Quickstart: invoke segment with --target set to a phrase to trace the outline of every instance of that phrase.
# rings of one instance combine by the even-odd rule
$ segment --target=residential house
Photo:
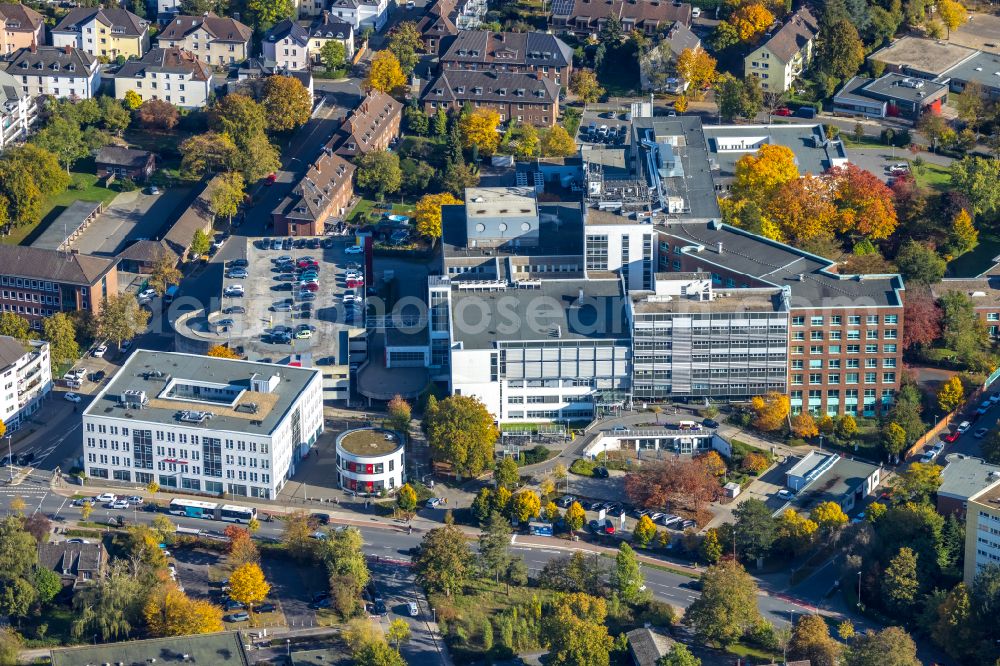
[[[71,98],[88,99],[96,95],[101,83],[101,77],[98,59],[86,51],[67,46],[58,48],[49,46],[34,48],[26,48],[19,51],[6,63],[6,71],[20,83],[23,91],[30,96],[50,95],[59,98]]]
[[[293,189],[272,212],[275,234],[287,236],[315,236],[324,234],[326,221],[333,217],[341,217],[345,214],[353,196],[353,178],[355,166],[332,151],[332,146],[328,145]]]
[[[35,330],[41,329],[41,320],[57,312],[88,311],[98,315],[103,298],[119,293],[116,265],[112,259],[83,254],[76,251],[67,252],[23,246],[0,245],[0,312],[11,312],[24,317]]]
[[[353,158],[372,152],[386,149],[394,139],[399,136],[403,108],[401,103],[384,93],[372,90],[365,98],[347,117],[333,138],[331,144],[338,155],[347,158]]]
[[[432,115],[440,108],[458,111],[468,102],[477,108],[488,108],[499,112],[501,122],[511,121],[522,122],[541,127],[551,127],[555,125],[559,110],[559,86],[550,79],[530,74],[503,72],[446,71],[425,87],[422,98],[425,112]]]
[[[625,34],[637,30],[647,35],[653,35],[666,27],[678,22],[690,26],[692,6],[688,3],[673,2],[665,0],[554,0],[548,26],[554,31],[571,33],[584,38],[599,34],[608,20],[613,17],[620,21]]]
[[[310,69],[300,70],[288,70],[260,57],[249,58],[240,64],[230,72],[230,78],[227,82],[227,86],[230,92],[240,91],[253,97],[259,96],[263,91],[256,84],[271,76],[280,75],[298,79],[309,93],[311,102],[314,98],[314,78]],[[249,85],[249,93],[247,89]]]
[[[33,414],[41,407],[42,401],[50,394],[52,386],[50,348],[47,342],[35,340],[24,341],[7,336],[0,336],[0,378],[3,382],[5,390],[0,395],[0,421],[5,424],[7,432],[15,432]]]
[[[140,58],[149,50],[150,44],[148,22],[125,9],[97,7],[93,8],[77,8],[70,11],[51,31],[53,45],[57,47],[69,46],[83,50],[92,55],[114,60],[119,56]]]
[[[44,44],[44,17],[32,8],[22,4],[2,3],[0,7],[0,21],[3,25],[3,29],[0,35],[0,55],[8,55],[19,49],[35,47]]]
[[[330,0],[329,11],[339,19],[351,25],[357,33],[369,27],[374,33],[382,30],[388,21],[390,12],[396,4],[387,0]]]
[[[629,631],[626,636],[632,661],[635,666],[656,666],[662,658],[668,654],[675,641],[662,633],[656,632],[649,628],[640,628]]]
[[[551,34],[540,32],[497,32],[482,30],[465,30],[459,32],[440,59],[441,68],[445,71],[459,70],[516,72],[533,74],[550,79],[559,85],[568,85],[572,68],[573,50],[564,42]]]
[[[78,588],[89,584],[102,576],[107,563],[107,554],[101,542],[93,543],[80,543],[65,541],[38,544],[38,555],[39,565],[58,574],[64,587]]]
[[[136,182],[146,182],[155,170],[155,157],[152,152],[115,146],[106,146],[99,151],[95,158],[95,164],[97,176],[103,179],[113,175],[118,178],[129,178]]]
[[[1000,267],[995,264],[980,277],[974,278],[947,278],[932,286],[932,293],[937,300],[951,291],[957,291],[965,295],[971,303],[978,318],[984,325],[991,338],[995,340],[1000,338]]]
[[[167,245],[166,241],[146,240],[135,241],[117,255],[119,272],[141,275],[149,275],[164,257],[168,257],[172,265],[176,265],[179,256]]]
[[[349,63],[355,52],[355,37],[353,25],[332,16],[329,11],[323,11],[321,15],[317,17],[308,24],[309,43],[307,48],[309,56],[315,63],[322,64],[320,53],[325,44],[331,41],[337,41],[344,45],[345,59]]]
[[[456,0],[452,19],[459,30],[471,30],[480,28],[483,22],[486,13],[488,9],[488,4],[486,0]]]
[[[675,77],[677,60],[682,52],[689,49],[696,50],[701,48],[700,38],[692,32],[688,26],[678,22],[674,24],[661,41],[640,58],[640,82],[642,90],[666,91],[671,87],[675,89],[678,85],[685,90],[688,86],[687,82],[683,82]]]
[[[183,15],[174,17],[158,36],[158,47],[178,47],[195,54],[201,60],[213,65],[224,65],[242,62],[251,55],[251,41],[253,30],[238,20],[209,13],[199,17]]]
[[[946,102],[949,90],[948,85],[902,75],[895,73],[888,73],[877,79],[873,79],[861,76],[852,77],[834,96],[834,113],[879,118],[901,118],[916,123],[924,113],[939,113]]]
[[[279,67],[289,70],[303,70],[309,66],[309,58],[310,36],[309,30],[298,23],[289,19],[285,19],[272,27],[264,36],[262,43],[263,58],[267,62],[273,62]]]
[[[135,91],[143,100],[160,99],[182,108],[201,108],[206,105],[213,91],[213,69],[192,53],[179,48],[154,48],[140,60],[126,62],[113,76],[115,97],[123,100],[129,91]]]
[[[20,81],[6,71],[0,70],[0,151],[11,145],[23,141],[27,138],[30,129],[37,119],[37,107],[36,98],[29,94],[23,89]]]
[[[762,90],[766,92],[781,93],[788,90],[795,79],[799,77],[812,59],[814,43],[819,31],[818,22],[807,7],[803,7],[790,16],[779,29],[766,38],[764,42],[744,58],[744,72],[746,77],[756,76],[760,79]]]
[[[456,14],[454,0],[435,0],[431,4],[427,5],[424,14],[417,24],[426,51],[431,54],[439,54],[450,37],[456,36],[460,32],[451,17]]]

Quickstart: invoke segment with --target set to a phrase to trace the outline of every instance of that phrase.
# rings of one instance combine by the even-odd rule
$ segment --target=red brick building
[[[349,115],[334,136],[330,144],[338,155],[347,158],[357,157],[372,152],[386,149],[394,138],[399,136],[403,109],[402,104],[387,94],[373,90],[365,98]]]
[[[285,236],[315,236],[324,234],[326,220],[344,215],[353,195],[353,178],[355,166],[337,154],[328,146],[316,160],[291,192],[272,213],[275,234]]]

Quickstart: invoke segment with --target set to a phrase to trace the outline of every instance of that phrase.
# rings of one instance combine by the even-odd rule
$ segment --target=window
[[[802,360],[793,360],[792,363],[792,369],[795,370],[800,370],[804,368],[804,364]]]
[[[898,315],[892,314],[894,315],[885,315],[883,319],[884,324],[888,324],[895,325],[898,323]]]
[[[876,383],[877,379],[877,372],[866,372],[864,376],[864,383],[868,384],[872,384]]]
[[[821,330],[814,330],[810,332],[810,340],[824,340],[824,332]]]
[[[822,373],[811,373],[809,376],[809,381],[810,385],[817,385],[823,383],[823,377]]]
[[[833,384],[840,384],[840,373],[830,373],[828,376],[828,383]]]
[[[850,315],[848,318],[848,324],[854,326],[860,325],[861,321],[861,317],[858,315]]]
[[[832,355],[841,353],[841,346],[839,345],[830,345],[828,348],[828,353]]]
[[[883,374],[883,383],[888,383],[893,384],[896,380],[896,374],[893,372],[887,372]]]
[[[831,340],[841,340],[842,336],[842,332],[840,331],[830,331],[829,335]]]
[[[860,353],[860,345],[855,344],[853,345],[847,345],[846,350],[848,354],[856,354]]]
[[[839,315],[832,315],[831,318],[831,325],[837,326],[841,325],[842,321],[842,317]]]
[[[878,323],[878,315],[868,315],[866,318],[866,324],[869,325],[877,325]]]
[[[860,330],[848,330],[847,340],[860,340]]]
[[[810,348],[810,355],[824,354],[824,349],[822,345],[811,345]]]
[[[846,373],[846,384],[858,384],[859,375],[858,373]]]
[[[884,344],[883,347],[883,353],[889,354],[893,354],[897,353],[897,344]]]
[[[824,316],[812,316],[810,322],[811,326],[822,326],[824,322]]]
[[[878,354],[878,344],[866,344],[865,349],[865,354]]]
[[[795,326],[803,326],[804,324],[804,316],[795,316],[793,317],[792,318],[792,325]]]
[[[839,369],[841,366],[841,359],[830,359],[828,362],[828,368],[833,369]]]

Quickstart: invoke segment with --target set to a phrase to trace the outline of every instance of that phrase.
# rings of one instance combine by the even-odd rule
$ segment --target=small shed
[[[106,178],[110,176],[121,178],[130,178],[137,182],[146,182],[155,170],[155,158],[152,152],[116,146],[107,146],[99,151],[95,159],[96,172],[99,178]]]
[[[739,483],[734,482],[730,482],[724,485],[724,489],[726,496],[730,498],[734,498],[738,496],[741,492],[742,489]]]

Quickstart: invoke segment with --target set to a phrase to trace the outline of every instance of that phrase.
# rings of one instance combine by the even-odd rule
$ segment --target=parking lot
[[[608,110],[603,111],[587,109],[582,117],[578,132],[577,141],[581,144],[596,147],[604,146],[610,147],[627,145],[629,129],[631,125],[631,117],[626,108],[620,111]]]
[[[221,310],[209,316],[209,322],[217,333],[236,337],[238,343],[248,341],[260,354],[311,353],[316,365],[331,365],[340,363],[340,332],[364,326],[361,307],[345,306],[345,293],[349,291],[346,278],[349,266],[363,274],[360,264],[361,255],[351,255],[346,252],[354,243],[341,237],[298,239],[289,248],[290,239],[279,249],[271,249],[271,243],[264,247],[264,239],[247,239],[245,276],[231,265],[227,267],[221,288],[222,293]],[[315,272],[309,275],[297,263],[307,261],[316,262]],[[364,283],[359,283],[351,289],[357,301],[364,297]],[[291,262],[294,268],[283,271],[276,262],[279,257]],[[303,290],[299,284],[309,277],[314,278],[310,291]]]

